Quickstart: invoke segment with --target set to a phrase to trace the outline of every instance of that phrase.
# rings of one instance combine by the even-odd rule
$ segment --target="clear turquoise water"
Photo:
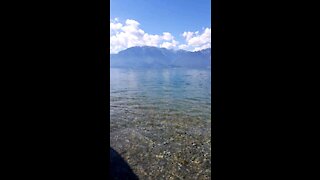
[[[110,74],[110,146],[120,153],[137,175],[142,179],[166,179],[170,178],[177,179],[211,179],[211,70],[189,69],[117,69],[110,68]]]

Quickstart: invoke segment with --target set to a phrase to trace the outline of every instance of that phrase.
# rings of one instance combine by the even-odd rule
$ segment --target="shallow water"
[[[211,179],[211,70],[187,69],[118,69],[110,68],[110,146],[120,154],[140,179]]]

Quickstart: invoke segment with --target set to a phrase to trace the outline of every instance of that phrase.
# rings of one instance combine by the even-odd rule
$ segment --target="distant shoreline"
[[[144,46],[142,47],[133,47],[122,51],[117,54],[110,55],[110,67],[127,68],[184,68],[211,69],[211,48],[195,52],[184,51],[182,50],[176,51],[163,48],[160,48]]]

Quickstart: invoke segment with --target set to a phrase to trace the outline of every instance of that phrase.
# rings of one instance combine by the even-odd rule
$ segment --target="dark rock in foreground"
[[[114,180],[138,180],[138,178],[133,172],[130,167],[125,161],[114,149],[110,148],[110,175],[109,179]]]

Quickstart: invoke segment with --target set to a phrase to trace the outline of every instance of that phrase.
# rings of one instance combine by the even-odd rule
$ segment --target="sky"
[[[110,0],[110,53],[117,53],[122,50],[135,46],[149,46],[162,47],[170,49],[182,49],[190,51],[196,51],[212,47],[211,46],[211,0]]]

